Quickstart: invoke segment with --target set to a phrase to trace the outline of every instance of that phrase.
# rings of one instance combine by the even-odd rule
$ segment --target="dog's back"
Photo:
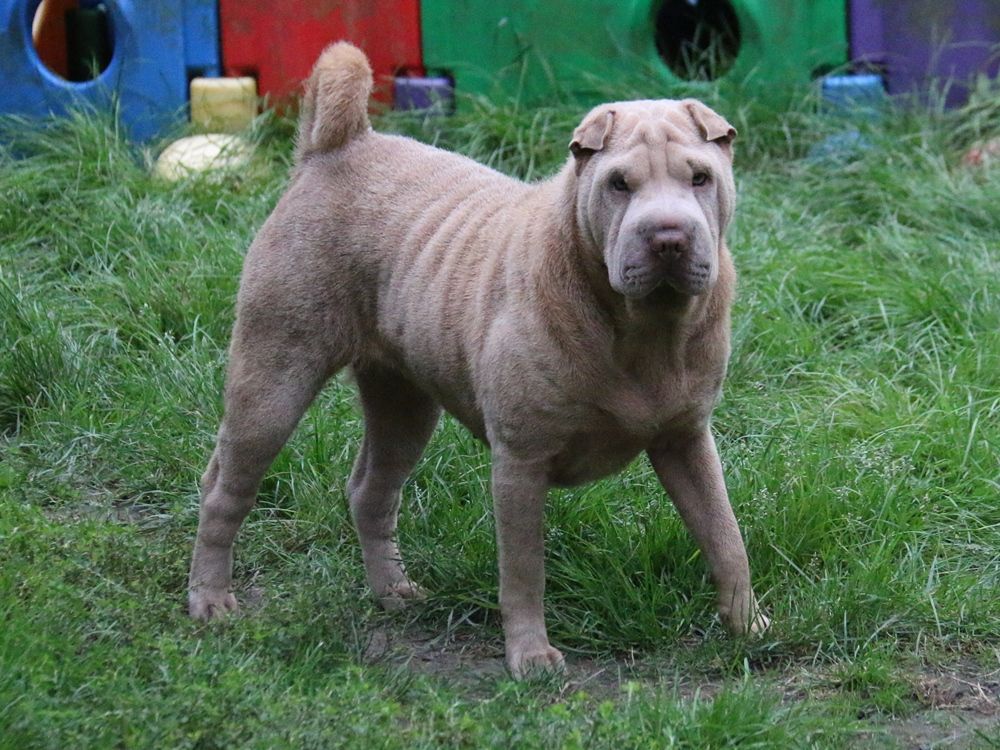
[[[336,322],[340,346],[349,346],[353,363],[388,366],[406,373],[482,437],[482,420],[477,408],[473,370],[483,337],[508,297],[512,268],[523,278],[530,248],[536,249],[551,230],[540,217],[553,215],[551,203],[558,198],[546,183],[532,185],[507,177],[469,158],[406,138],[373,132],[366,110],[373,75],[364,54],[347,43],[335,43],[323,51],[306,85],[292,183],[248,253],[243,276],[241,300],[266,300],[270,310],[291,304],[306,312],[326,305],[330,313],[312,316]],[[312,280],[312,290],[300,290],[303,276]]]

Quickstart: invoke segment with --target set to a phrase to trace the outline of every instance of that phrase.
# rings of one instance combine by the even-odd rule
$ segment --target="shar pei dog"
[[[717,588],[720,619],[734,633],[755,633],[767,626],[752,590],[744,543],[731,507],[709,421],[727,370],[735,274],[725,239],[735,202],[731,144],[737,132],[721,116],[696,100],[648,100],[604,104],[588,112],[571,137],[567,162],[552,178],[531,185],[459,156],[403,137],[373,132],[367,112],[373,74],[363,53],[345,42],[325,49],[307,82],[290,185],[253,242],[245,259],[227,370],[222,424],[202,484],[199,523],[189,578],[189,614],[211,619],[238,608],[232,589],[233,543],[267,469],[322,386],[335,373],[348,366],[357,382],[365,423],[363,442],[347,487],[369,585],[385,607],[396,607],[423,593],[406,572],[395,537],[401,490],[445,408],[491,449],[491,484],[499,553],[499,592],[507,665],[515,676],[562,667],[563,655],[549,643],[543,611],[544,584],[543,513],[548,487],[580,484],[621,469],[643,450],[700,549]]]

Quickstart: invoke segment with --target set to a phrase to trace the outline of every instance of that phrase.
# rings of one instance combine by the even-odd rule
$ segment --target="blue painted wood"
[[[108,0],[104,4],[108,13],[113,53],[109,65],[96,79],[82,82],[67,81],[48,69],[40,59],[32,41],[31,22],[41,0],[0,0],[0,113],[37,117],[65,113],[73,107],[116,109],[130,136],[136,140],[145,141],[165,133],[187,117],[189,79],[197,75],[218,75],[220,63],[217,0],[184,0],[180,2],[164,2],[156,0]]]

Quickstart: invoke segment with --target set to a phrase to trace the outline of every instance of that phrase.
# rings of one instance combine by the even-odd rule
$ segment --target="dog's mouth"
[[[613,289],[627,298],[637,300],[646,297],[663,284],[665,277],[663,270],[652,266],[643,264],[644,265],[627,265],[617,274],[609,274],[609,280]]]
[[[696,296],[705,292],[711,287],[712,283],[711,267],[706,263],[690,264],[680,268],[669,268],[663,279],[674,289],[681,294]]]
[[[614,290],[628,299],[637,300],[645,298],[657,291],[662,290],[689,297],[697,296],[706,293],[711,287],[713,282],[711,268],[708,264],[685,265],[681,267],[648,265],[626,265],[616,279],[614,274],[609,274],[609,282]]]

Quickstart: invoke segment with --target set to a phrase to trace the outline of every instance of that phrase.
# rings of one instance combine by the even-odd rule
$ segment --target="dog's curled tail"
[[[305,86],[296,147],[297,162],[310,154],[332,151],[371,129],[367,109],[373,82],[372,70],[366,56],[361,50],[347,42],[337,42],[328,46],[319,57]]]

